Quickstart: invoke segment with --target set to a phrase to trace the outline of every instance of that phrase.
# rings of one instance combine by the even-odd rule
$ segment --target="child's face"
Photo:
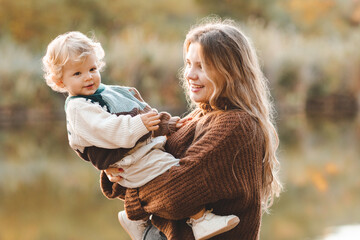
[[[63,75],[62,79],[59,83],[60,86],[65,88],[68,92],[70,96],[85,95],[90,95],[95,93],[99,86],[101,82],[101,77],[97,67],[96,58],[95,54],[91,54],[83,61],[78,62],[70,60],[64,65],[63,70]]]

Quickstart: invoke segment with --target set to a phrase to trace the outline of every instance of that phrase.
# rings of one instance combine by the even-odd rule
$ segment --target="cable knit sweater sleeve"
[[[165,112],[160,112],[160,119],[159,128],[153,132],[153,136],[155,137],[160,136],[168,136],[175,132],[176,132],[177,128],[176,129],[176,124],[180,119],[178,116],[172,117],[169,113]]]
[[[172,117],[169,113],[165,112],[160,112],[160,118],[161,122],[159,124],[159,129],[153,132],[154,137],[167,135],[168,136],[175,132],[177,130],[176,128],[176,124],[177,122],[180,118],[176,116],[174,117]],[[133,93],[134,93],[134,97],[143,102],[145,102],[136,88],[130,88]],[[150,108],[150,106],[149,106],[145,109],[145,113],[151,110],[158,112],[156,111],[158,110]]]
[[[247,114],[237,111],[229,111],[218,115],[212,114],[201,119],[201,124],[197,124],[193,142],[183,142],[192,140],[185,137],[195,124],[190,124],[180,129],[173,138],[168,139],[168,149],[170,153],[176,152],[173,148],[179,147],[183,144],[189,146],[180,162],[180,166],[175,166],[146,185],[138,189],[127,189],[125,197],[125,205],[129,218],[134,220],[143,218],[146,214],[151,213],[163,218],[171,220],[177,220],[189,217],[199,211],[204,205],[212,203],[222,199],[241,199],[244,205],[248,204],[255,195],[260,195],[261,181],[261,172],[263,153],[262,135],[256,128],[257,124]]]

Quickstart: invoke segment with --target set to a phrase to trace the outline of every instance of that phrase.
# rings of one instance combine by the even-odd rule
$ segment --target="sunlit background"
[[[116,219],[117,212],[123,209],[123,202],[119,200],[108,200],[102,194],[99,187],[99,172],[89,164],[79,159],[68,145],[63,107],[65,96],[54,92],[46,86],[42,77],[41,59],[49,42],[58,35],[67,31],[76,30],[95,36],[102,44],[106,52],[107,65],[102,77],[104,83],[135,86],[146,101],[158,109],[168,111],[174,115],[181,115],[187,111],[187,104],[178,79],[179,69],[182,65],[182,43],[189,28],[200,19],[211,14],[234,19],[241,25],[242,29],[253,41],[259,55],[264,73],[269,80],[274,102],[278,112],[276,120],[281,141],[279,155],[282,167],[281,177],[285,185],[285,190],[275,204],[270,215],[264,215],[261,230],[261,240],[345,240],[360,239],[360,147],[360,15],[360,0],[352,0],[155,0],[0,0],[0,240],[130,240]]]

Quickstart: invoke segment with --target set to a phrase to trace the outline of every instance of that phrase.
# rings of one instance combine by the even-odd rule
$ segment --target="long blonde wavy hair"
[[[279,141],[276,129],[274,123],[274,108],[272,103],[267,79],[264,76],[259,64],[257,55],[250,41],[240,30],[232,20],[222,20],[218,18],[207,18],[198,25],[193,27],[187,34],[184,44],[184,59],[191,43],[199,43],[201,47],[200,55],[203,67],[214,87],[214,91],[208,102],[212,108],[217,109],[217,105],[219,98],[226,98],[235,106],[247,112],[258,124],[263,133],[265,141],[265,154],[263,160],[262,189],[262,209],[267,212],[269,208],[273,203],[275,197],[278,197],[282,189],[282,185],[279,178],[279,169],[280,165],[276,155],[276,151],[279,145]],[[184,75],[182,78],[184,87],[187,88],[187,84]]]

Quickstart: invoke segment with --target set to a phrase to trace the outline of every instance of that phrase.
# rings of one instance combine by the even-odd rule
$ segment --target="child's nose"
[[[88,81],[88,80],[92,80],[93,77],[91,73],[89,73],[85,75],[85,80]]]

